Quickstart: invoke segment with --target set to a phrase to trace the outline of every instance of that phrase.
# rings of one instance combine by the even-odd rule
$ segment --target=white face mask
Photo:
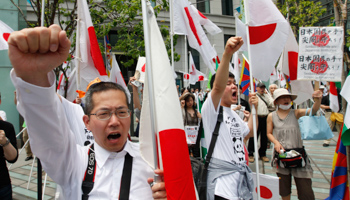
[[[281,108],[283,110],[287,110],[291,108],[292,104],[291,102],[289,105],[278,105],[278,108]]]

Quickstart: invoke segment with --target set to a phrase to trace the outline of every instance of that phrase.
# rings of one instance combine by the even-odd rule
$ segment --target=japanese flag
[[[204,61],[204,62],[210,70],[213,75],[215,71],[213,65],[213,59],[214,63],[217,56],[216,50],[212,46],[203,29],[200,22],[204,18],[200,16],[197,11],[192,8],[187,0],[174,0],[174,30],[175,34],[183,35],[187,35],[189,45],[193,48],[197,50],[200,54]]]
[[[279,177],[272,176],[263,174],[259,174],[260,186],[260,199],[263,200],[279,200]],[[254,188],[254,193],[253,195],[254,199],[257,199],[257,194],[256,177],[256,173],[253,172]]]
[[[297,80],[297,73],[298,53],[299,49],[298,44],[294,35],[291,28],[289,26],[289,33],[288,38],[281,57],[282,62],[282,72],[290,77],[291,91],[293,94],[298,95],[296,99],[293,101],[297,104],[300,104],[305,101],[312,98],[312,95],[314,91],[313,88],[311,81],[305,81]]]
[[[146,58],[144,57],[139,57],[136,68],[135,77],[139,82],[144,83],[145,79],[145,75],[146,63]]]
[[[115,57],[116,56],[112,54],[112,67],[110,77],[110,81],[113,82],[114,82],[122,86],[126,92],[128,98],[129,104],[131,100],[131,95],[128,89],[124,79],[123,77],[120,69],[116,59]]]
[[[78,18],[80,19],[79,23],[80,27],[80,32],[78,36],[80,45],[79,52],[76,52],[81,55],[75,56],[81,59],[75,59],[82,64],[80,64],[80,75],[79,80],[81,77],[81,85],[79,89],[84,91],[89,83],[97,77],[102,81],[108,81],[108,77],[102,56],[97,39],[94,27],[91,18],[88,6],[86,0],[78,0]]]
[[[145,31],[145,40],[149,40],[146,47],[146,56],[149,56],[150,61],[147,61],[146,73],[151,73],[153,89],[147,74],[145,82],[140,127],[140,147],[142,157],[151,165],[155,168],[159,167],[164,170],[164,180],[166,187],[168,199],[181,200],[193,200],[197,199],[197,195],[195,189],[190,161],[182,117],[181,109],[172,70],[170,64],[164,42],[157,23],[152,6],[148,3],[147,8],[142,9],[147,13],[143,13],[144,19],[144,27],[148,26],[149,32],[149,37]],[[152,139],[155,135],[157,151],[155,153],[152,145],[155,143]],[[154,159],[159,160],[159,166],[154,166]],[[150,94],[155,97],[152,103],[150,101]],[[151,126],[153,124],[155,130],[153,132]],[[151,111],[151,105],[154,105],[154,109]],[[146,1],[142,1],[144,7]],[[156,158],[153,154],[159,155]],[[155,114],[152,117],[151,112]]]
[[[0,50],[4,50],[8,49],[8,44],[7,42],[11,32],[13,32],[13,29],[11,28],[6,24],[0,20],[0,35],[1,33],[0,38]]]
[[[249,57],[250,59],[251,69],[253,77],[263,81],[268,81],[271,73],[279,57],[282,52],[288,37],[289,31],[289,24],[280,12],[272,0],[247,0],[249,10],[247,14],[250,17],[248,22],[249,26],[249,30],[250,50],[251,48]]]

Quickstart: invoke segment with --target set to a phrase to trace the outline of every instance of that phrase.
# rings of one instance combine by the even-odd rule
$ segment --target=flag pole
[[[80,88],[80,82],[81,84],[80,75],[80,67],[81,63],[80,46],[80,31],[81,33],[80,26],[80,18],[81,20],[80,12],[78,12],[77,26],[76,37],[76,70],[76,76],[77,90],[81,89]],[[77,3],[77,8],[79,9],[81,5],[80,0],[78,0]]]
[[[170,26],[171,46],[171,64],[173,71],[175,71],[174,66],[174,48],[173,43],[174,29],[173,14],[173,0],[170,0]]]
[[[41,17],[41,27],[44,27],[44,20],[45,10],[44,12],[45,6],[45,0],[42,0],[42,4]]]
[[[108,63],[107,48],[107,44],[106,35],[104,35],[104,43],[105,57],[105,66],[108,77],[110,77],[110,74],[107,72],[109,71],[108,67]],[[105,33],[105,25],[103,26],[104,30],[103,30]]]
[[[185,56],[184,61],[185,59],[185,66],[184,64],[185,70],[184,68],[185,72],[185,73],[189,74],[188,67],[188,58],[187,51],[188,53],[187,42],[187,35],[184,35],[184,40],[185,46],[184,44],[185,48]],[[189,80],[188,83],[186,86],[187,87],[190,85]]]
[[[252,108],[253,121],[254,145],[255,152],[254,154],[255,158],[256,176],[257,194],[258,200],[260,200],[261,195],[260,190],[259,168],[258,155],[257,135],[256,116],[257,115],[255,107],[253,103]],[[250,18],[249,15],[249,3],[247,3],[247,0],[244,0],[245,18],[246,22],[245,24],[246,26],[247,40],[248,54],[250,58],[251,53],[250,44],[249,25]],[[255,92],[254,91],[253,76],[253,59],[250,59],[250,85],[251,91]]]
[[[149,99],[150,113],[150,117],[152,121],[151,126],[152,137],[153,143],[154,165],[155,168],[158,168],[158,164],[157,143],[155,135],[157,133],[155,128],[156,128],[154,100],[154,89],[152,75],[152,66],[151,53],[150,44],[149,40],[150,40],[149,34],[148,19],[147,14],[148,16],[146,0],[142,0],[142,15],[143,19],[144,37],[145,46],[146,62],[146,69],[147,81],[149,92]],[[160,179],[159,175],[155,174],[154,175],[154,182],[158,182],[161,180]]]

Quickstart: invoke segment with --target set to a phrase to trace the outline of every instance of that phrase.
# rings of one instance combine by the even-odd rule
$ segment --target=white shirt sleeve
[[[17,77],[13,69],[11,72],[11,79],[17,90],[18,100],[17,109],[24,118],[26,122],[32,151],[41,160],[43,168],[55,182],[61,185],[65,185],[71,181],[73,175],[77,173],[77,169],[81,171],[77,166],[85,166],[80,163],[87,163],[87,156],[79,155],[83,153],[83,149],[77,147],[74,136],[70,129],[69,125],[65,116],[64,110],[60,101],[55,91],[55,76],[53,72],[47,73],[51,87],[41,87],[30,84]]]

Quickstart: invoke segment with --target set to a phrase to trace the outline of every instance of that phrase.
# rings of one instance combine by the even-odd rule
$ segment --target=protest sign
[[[299,45],[298,68],[298,80],[316,80],[331,81],[336,82],[341,80],[343,61],[343,38],[344,34],[343,27],[301,27],[299,33]]]

